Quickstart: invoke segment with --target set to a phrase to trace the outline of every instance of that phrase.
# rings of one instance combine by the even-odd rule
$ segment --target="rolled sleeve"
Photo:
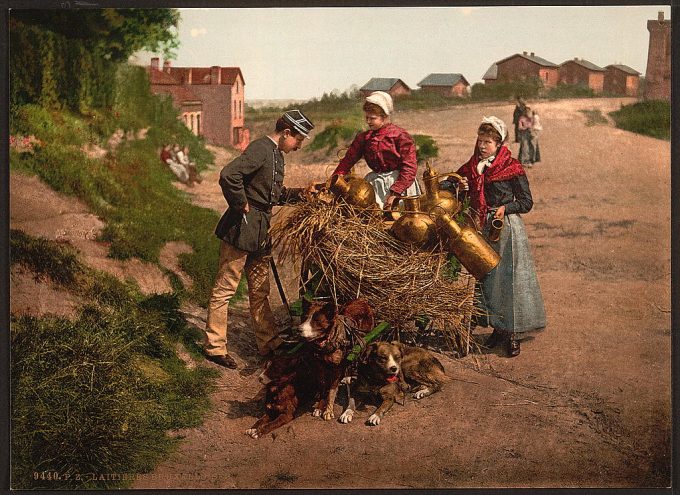
[[[414,141],[411,136],[404,132],[399,137],[396,141],[396,147],[401,158],[401,164],[399,168],[400,173],[396,181],[390,188],[395,194],[401,194],[409,188],[413,183],[417,174],[417,170],[416,149]]]
[[[365,140],[364,133],[360,133],[353,140],[345,155],[340,161],[332,175],[346,175],[351,169],[363,156],[364,144]]]

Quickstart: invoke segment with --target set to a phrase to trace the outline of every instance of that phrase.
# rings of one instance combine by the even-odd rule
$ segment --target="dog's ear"
[[[400,351],[403,351],[404,344],[398,341],[392,341],[391,344],[399,348]]]
[[[322,308],[322,310],[327,317],[328,317],[329,321],[333,321],[335,318],[337,314],[337,307],[334,301],[330,300],[332,301],[327,302]]]

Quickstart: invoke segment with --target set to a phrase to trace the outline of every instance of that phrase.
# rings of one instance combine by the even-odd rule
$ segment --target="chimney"
[[[163,71],[167,73],[170,73],[171,69],[171,61],[169,60],[164,60],[163,67]]]
[[[526,57],[527,53],[526,51],[525,51],[523,51],[523,55],[525,55]]]
[[[578,57],[574,57],[573,61],[574,59],[574,61],[578,61]]]
[[[530,55],[532,57],[534,57],[534,52],[531,52]]]
[[[150,66],[152,70],[158,70],[159,68],[159,58],[157,57],[153,57],[155,58],[151,58],[151,64]]]
[[[663,11],[659,11],[658,14],[658,20],[659,22],[663,22],[664,20],[664,13]]]
[[[219,66],[211,66],[210,83],[213,84],[221,84],[221,70]]]

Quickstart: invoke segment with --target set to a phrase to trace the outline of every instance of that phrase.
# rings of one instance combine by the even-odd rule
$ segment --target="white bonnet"
[[[485,116],[482,120],[481,124],[489,124],[493,126],[497,130],[501,136],[501,141],[504,142],[507,136],[507,128],[504,122],[500,119],[494,116],[487,117]]]
[[[381,91],[375,91],[368,96],[365,101],[372,103],[379,106],[388,116],[393,112],[393,102],[392,98],[388,93]]]

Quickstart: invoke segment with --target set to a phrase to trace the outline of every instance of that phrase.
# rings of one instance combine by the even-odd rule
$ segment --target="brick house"
[[[359,89],[361,96],[365,97],[376,91],[383,91],[388,93],[393,97],[411,94],[411,90],[401,79],[395,78],[371,78],[366,84]]]
[[[432,73],[417,84],[424,92],[433,92],[448,97],[463,97],[468,96],[470,85],[462,74],[454,73]]]
[[[612,64],[605,67],[604,92],[615,95],[637,96],[639,85],[639,77],[640,73],[633,69],[625,65],[619,64]]]
[[[496,81],[497,77],[497,73],[498,67],[496,63],[493,63],[487,70],[483,76],[482,75],[482,80],[484,80],[484,84],[486,85],[490,85],[494,83]]]
[[[222,146],[232,146],[243,150],[249,144],[249,130],[244,128],[244,79],[239,67],[172,67],[170,61],[164,61],[163,68],[159,69],[159,58],[152,58],[148,71],[153,94],[166,94],[172,97],[174,106],[179,109],[182,120],[193,133],[204,137],[207,143]]]
[[[603,92],[605,69],[598,66],[584,59],[575,58],[572,60],[566,61],[561,64],[558,69],[559,77],[559,83],[571,85],[581,85],[589,87],[596,93]]]
[[[664,20],[664,13],[659,11],[657,20],[647,20],[647,28],[650,33],[647,64],[645,78],[644,99],[664,99],[670,101],[671,97],[671,20]]]
[[[515,54],[499,61],[495,63],[495,78],[491,77],[493,66],[488,70],[484,78],[486,84],[504,83],[520,81],[533,77],[540,79],[546,89],[556,86],[559,80],[558,67],[557,65],[542,58],[537,56],[532,51],[529,55],[526,51],[521,54]]]

